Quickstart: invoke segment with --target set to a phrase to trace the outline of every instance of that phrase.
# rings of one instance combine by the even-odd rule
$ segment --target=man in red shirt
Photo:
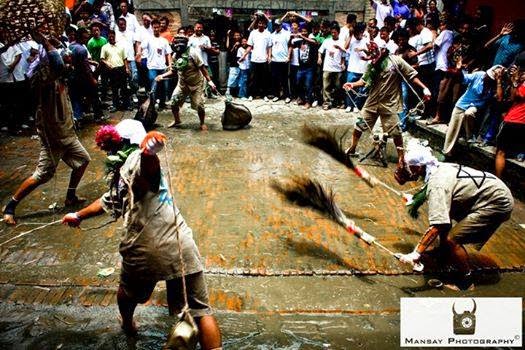
[[[501,177],[505,168],[506,156],[509,152],[517,154],[525,152],[525,140],[523,136],[525,135],[525,71],[514,66],[511,70],[513,85],[511,93],[514,103],[504,118],[497,137],[497,147],[495,165],[495,175]]]

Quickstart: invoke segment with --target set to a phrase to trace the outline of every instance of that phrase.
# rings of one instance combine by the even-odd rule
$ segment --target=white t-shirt
[[[136,32],[137,30],[140,26],[137,19],[135,15],[129,13],[128,12],[126,16],[121,15],[119,18],[124,18],[126,21],[126,29],[131,31],[132,32]]]
[[[271,35],[266,29],[261,33],[257,28],[250,33],[248,40],[248,45],[252,46],[251,57],[251,62],[258,63],[263,63],[267,61],[267,49],[272,46]]]
[[[436,59],[436,70],[447,71],[448,67],[447,51],[452,44],[453,40],[453,32],[447,29],[441,32],[435,40],[434,43],[434,48]]]
[[[398,49],[398,45],[392,40],[391,39],[387,42],[386,42],[378,36],[374,39],[374,42],[381,48],[385,47],[384,48],[388,49],[388,50],[390,54],[394,54],[397,50]]]
[[[154,37],[153,34],[153,30],[151,24],[150,27],[146,28],[143,26],[138,27],[135,32],[135,41],[137,41],[141,43],[148,41],[149,39]],[[148,51],[143,49],[142,53],[141,58],[146,58],[150,55]]]
[[[133,61],[135,53],[134,50],[135,37],[134,33],[128,30],[127,29],[124,33],[118,30],[115,33],[115,37],[116,45],[123,48],[126,55],[126,59],[129,61]]]
[[[202,50],[201,45],[206,47],[210,47],[211,46],[211,42],[208,36],[207,36],[203,34],[201,36],[197,36],[194,34],[189,38],[188,43],[188,47],[193,48],[200,54],[202,59],[205,66],[208,66],[208,57],[207,53],[203,48]]]
[[[239,69],[242,70],[248,70],[250,67],[250,60],[251,52],[243,61],[239,62]],[[237,53],[237,58],[239,58],[243,56],[246,51],[247,50],[242,47],[239,47]]]
[[[148,50],[147,63],[147,69],[167,69],[166,59],[166,55],[172,53],[172,50],[169,44],[168,40],[162,37],[154,37],[154,36],[148,40],[140,43],[143,50],[146,49]]]
[[[432,32],[427,28],[425,26],[419,34],[414,36],[409,39],[409,44],[414,47],[418,51],[428,44],[433,41],[433,36]],[[434,50],[432,49],[422,54],[417,56],[419,65],[426,65],[435,62]]]
[[[346,42],[350,37],[349,28],[345,25],[340,28],[339,38],[343,40],[346,44]]]
[[[299,47],[297,46],[297,42],[302,42],[303,40],[302,38],[296,37],[291,39],[291,44],[293,48],[292,51],[291,59],[290,64],[293,66],[299,66]]]
[[[290,38],[290,32],[289,32],[281,28],[280,32],[274,31],[271,35],[272,57],[272,62],[286,62],[288,58],[288,46]]]
[[[366,53],[362,51],[357,52],[356,49],[362,49],[366,50],[367,46],[368,40],[363,37],[362,39],[358,40],[354,37],[352,37],[349,47],[347,51],[348,55],[348,64],[347,71],[355,73],[365,74],[366,68],[368,62],[362,58],[366,58]]]
[[[25,80],[23,69],[23,64],[21,64],[22,57],[15,67],[12,73],[9,73],[7,69],[14,61],[17,56],[22,54],[23,51],[19,44],[16,44],[11,46],[4,52],[0,56],[2,63],[5,67],[6,70],[2,72],[2,77],[0,77],[2,82],[9,82],[20,81]]]
[[[319,50],[320,54],[325,53],[325,55],[323,67],[323,71],[330,72],[342,72],[343,68],[341,65],[341,60],[343,56],[343,52],[340,50],[334,47],[334,45],[338,45],[343,49],[345,44],[339,37],[337,41],[332,38],[327,38],[329,39],[325,39]]]
[[[393,16],[393,8],[387,3],[387,5],[382,4],[379,0],[374,0],[373,7],[375,9],[376,13],[375,17],[377,21],[377,27],[381,29],[384,25],[384,19],[388,16]]]

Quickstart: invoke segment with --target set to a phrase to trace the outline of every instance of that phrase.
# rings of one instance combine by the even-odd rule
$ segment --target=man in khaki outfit
[[[428,202],[428,217],[430,226],[421,239],[412,253],[400,255],[400,261],[412,263],[416,262],[438,236],[440,245],[447,259],[452,262],[461,274],[466,287],[470,286],[469,280],[471,269],[464,245],[471,244],[479,251],[502,223],[509,219],[513,208],[514,202],[511,191],[499,178],[492,174],[457,164],[439,162],[432,154],[430,148],[418,144],[416,140],[410,140],[405,157],[405,166],[396,170],[395,177],[399,184],[403,184],[408,181],[414,181],[423,176],[427,185],[426,195]],[[453,219],[458,224],[452,225]]]
[[[90,160],[89,155],[79,140],[74,129],[72,107],[68,95],[67,88],[62,78],[65,71],[65,65],[60,55],[52,43],[39,33],[32,34],[34,40],[42,44],[46,53],[31,79],[35,82],[35,94],[38,104],[35,118],[37,130],[40,142],[40,153],[37,167],[34,173],[22,183],[6,206],[3,211],[3,218],[6,224],[16,224],[15,215],[16,207],[22,199],[31,193],[34,189],[50,180],[53,176],[60,160],[64,161],[72,170],[65,201],[66,206],[74,205],[84,201],[76,196],[76,188],[79,183]]]
[[[368,54],[371,59],[366,71],[362,78],[356,82],[344,83],[343,88],[348,90],[367,85],[369,89],[369,95],[362,109],[362,115],[363,119],[357,122],[353,133],[351,146],[347,151],[348,156],[352,156],[357,155],[355,151],[362,133],[365,131],[373,128],[378,118],[380,118],[384,132],[391,135],[396,146],[399,160],[398,166],[402,166],[403,162],[403,141],[398,119],[398,113],[402,111],[402,93],[401,84],[402,80],[401,73],[407,81],[411,81],[423,89],[425,98],[430,98],[430,90],[416,77],[417,71],[410,66],[400,57],[393,55],[389,55],[387,50],[383,48],[379,48],[375,42],[370,42],[368,45]]]
[[[205,86],[204,78],[212,90],[216,92],[216,87],[209,75],[206,67],[199,53],[193,48],[188,48],[188,38],[177,36],[174,41],[175,60],[173,69],[156,77],[156,81],[158,82],[175,74],[174,71],[178,73],[178,82],[172,96],[172,112],[175,120],[168,127],[176,127],[181,124],[180,115],[180,109],[188,95],[191,101],[191,108],[197,111],[200,122],[200,128],[203,132],[207,130],[205,123],[205,112],[203,96]]]

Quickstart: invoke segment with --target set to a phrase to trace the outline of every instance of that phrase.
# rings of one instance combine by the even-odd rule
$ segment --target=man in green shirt
[[[101,31],[100,24],[96,23],[92,23],[90,30],[91,29],[92,38],[88,41],[87,46],[89,52],[93,60],[100,63],[100,55],[102,47],[108,42],[107,39],[101,36]]]

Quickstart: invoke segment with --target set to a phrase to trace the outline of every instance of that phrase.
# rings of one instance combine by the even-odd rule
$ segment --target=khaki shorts
[[[171,102],[172,106],[178,106],[180,109],[183,105],[187,96],[190,96],[191,104],[191,108],[195,110],[204,110],[204,102],[203,98],[204,88],[204,84],[202,83],[200,88],[195,89],[191,89],[186,86],[177,85],[173,93],[171,98]]]
[[[35,179],[39,181],[47,181],[53,177],[60,160],[64,161],[69,167],[75,170],[79,168],[90,161],[90,156],[78,139],[76,138],[70,142],[60,146],[54,146],[48,147],[41,141],[40,153],[38,163],[35,171],[32,176]]]
[[[496,207],[485,207],[469,214],[462,220],[453,226],[449,234],[449,238],[456,243],[464,245],[467,244],[472,244],[478,252],[482,248],[495,232],[501,224],[510,218],[513,207],[512,201],[509,204]]]
[[[367,125],[367,129],[373,129],[374,126],[378,118],[380,118],[383,130],[384,133],[388,133],[392,135],[401,135],[401,130],[399,124],[399,118],[397,114],[389,111],[387,112],[382,111],[372,112],[363,109],[361,113],[363,119]]]
[[[200,317],[214,314],[210,306],[206,282],[202,271],[185,276],[188,299],[188,303],[190,308],[190,312],[193,317]],[[158,281],[139,278],[136,275],[122,271],[120,278],[120,286],[124,291],[128,297],[139,303],[144,303],[148,301]],[[177,278],[165,281],[168,295],[168,300],[173,300],[173,306],[176,313],[180,313],[184,306],[184,302],[182,282],[182,278]]]

